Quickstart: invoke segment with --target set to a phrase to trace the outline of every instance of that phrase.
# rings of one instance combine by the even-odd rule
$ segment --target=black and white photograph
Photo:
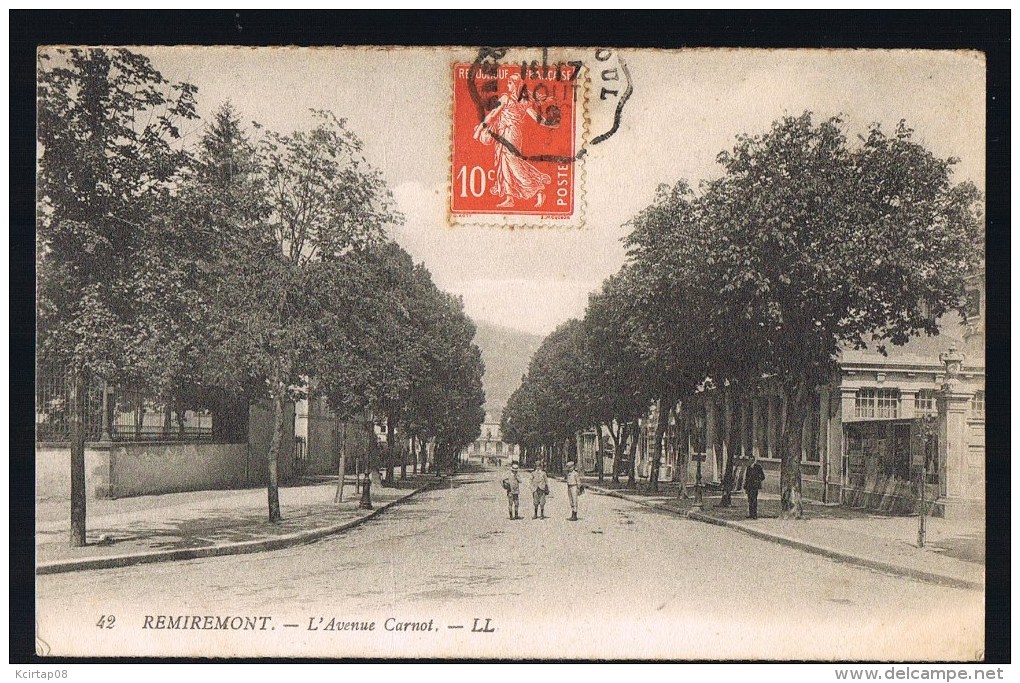
[[[35,653],[40,657],[897,662],[984,661],[986,604],[986,55],[978,50],[575,47],[564,45],[320,46],[49,44],[36,50],[34,477]]]

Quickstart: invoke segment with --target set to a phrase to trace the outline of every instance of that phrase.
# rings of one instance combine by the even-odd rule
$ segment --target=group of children
[[[528,486],[532,493],[534,508],[533,519],[545,519],[544,511],[546,499],[550,492],[547,475],[541,463],[536,463],[530,474]],[[502,485],[507,494],[509,519],[521,519],[519,513],[519,500],[522,481],[519,464],[514,461],[511,466],[509,475],[502,480]],[[574,462],[570,461],[566,465],[566,484],[572,512],[570,520],[577,521],[578,497],[584,488]]]

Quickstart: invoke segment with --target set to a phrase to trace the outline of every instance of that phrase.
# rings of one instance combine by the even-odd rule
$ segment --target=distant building
[[[482,424],[480,437],[473,442],[467,450],[466,454],[469,460],[475,460],[483,462],[494,460],[505,460],[510,461],[519,460],[520,453],[518,446],[503,441],[499,423],[495,415],[487,414],[486,421]]]

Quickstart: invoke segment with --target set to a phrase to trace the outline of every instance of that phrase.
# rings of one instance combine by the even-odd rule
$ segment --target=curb
[[[682,512],[644,501],[613,491],[590,485],[590,489],[600,494],[621,499],[654,509],[669,512],[692,520],[733,529],[757,538],[842,562],[935,584],[971,590],[984,590],[984,583],[912,568],[850,554],[830,548],[811,544],[786,536],[750,528],[738,522],[720,519],[695,511]]]
[[[686,513],[687,518],[715,525],[734,529],[752,536],[807,552],[824,556],[839,561],[885,572],[899,575],[931,583],[972,590],[984,590],[984,583],[954,577],[854,555],[827,547],[810,544],[785,536],[753,529],[736,522],[716,518],[694,511]]]
[[[41,563],[36,566],[36,575],[44,575],[95,569],[116,568],[150,563],[187,560],[276,550],[307,543],[351,529],[364,523],[394,506],[404,502],[421,492],[433,488],[437,482],[430,482],[425,485],[378,507],[363,516],[339,524],[302,531],[266,539],[247,541],[204,547],[139,553],[70,560],[58,560]]]

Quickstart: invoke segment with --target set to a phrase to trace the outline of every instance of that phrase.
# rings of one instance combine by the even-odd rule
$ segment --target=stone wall
[[[262,482],[248,478],[252,468],[248,462],[248,446],[243,444],[181,443],[126,443],[114,445],[109,451],[108,494],[112,498],[201,490],[239,488]]]
[[[250,410],[248,443],[174,442],[134,442],[88,443],[86,450],[86,490],[89,498],[110,498],[192,491],[265,486],[268,477],[267,456],[273,427],[271,410],[264,406],[253,406]],[[70,500],[70,448],[66,443],[36,445],[36,499],[41,500]],[[278,476],[281,484],[291,482],[296,476],[294,438],[290,427],[281,441],[278,459]],[[284,424],[293,425],[293,404],[288,404]]]
[[[112,444],[102,447],[89,447],[86,451],[86,490],[89,498],[111,498],[213,489],[237,488],[262,483],[248,478],[248,446],[243,444],[129,442]],[[70,447],[36,449],[36,475],[37,499],[70,499]]]

